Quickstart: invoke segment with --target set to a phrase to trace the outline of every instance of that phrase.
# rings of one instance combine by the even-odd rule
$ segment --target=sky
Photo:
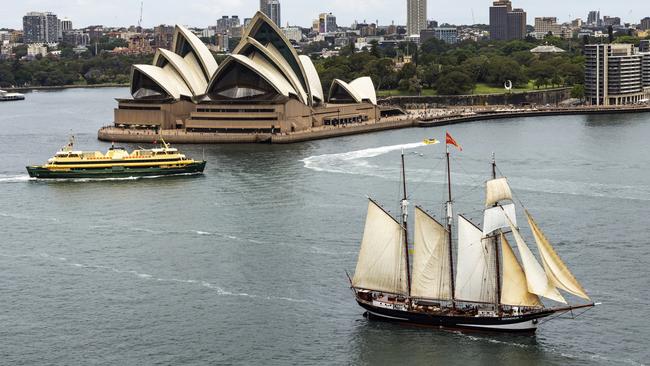
[[[72,20],[74,28],[97,24],[108,26],[125,26],[137,24],[140,12],[140,0],[0,0],[0,27],[22,29],[22,18],[28,11],[50,11],[62,18],[66,17]],[[282,8],[282,27],[288,23],[306,27],[322,12],[333,12],[339,25],[348,26],[356,20],[372,22],[378,21],[382,25],[406,23],[406,0],[281,0]],[[181,24],[189,26],[204,27],[215,24],[216,19],[224,15],[238,15],[242,18],[251,17],[260,5],[258,0],[144,0],[143,26],[150,27],[160,24]],[[528,12],[528,23],[533,25],[535,16],[554,16],[564,21],[580,17],[586,20],[588,10],[600,10],[602,15],[620,16],[624,22],[638,23],[643,17],[650,16],[650,0],[513,0],[513,7],[523,7]],[[428,18],[437,20],[441,23],[461,24],[488,23],[488,13],[491,0],[428,0]]]

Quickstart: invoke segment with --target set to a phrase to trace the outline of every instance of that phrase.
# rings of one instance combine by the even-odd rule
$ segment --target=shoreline
[[[111,83],[106,84],[80,85],[47,86],[18,87],[8,88],[2,88],[9,92],[19,92],[42,91],[56,90],[79,89],[91,89],[106,88],[129,87],[129,84]]]
[[[384,121],[337,127],[316,128],[312,130],[280,135],[264,134],[235,134],[188,132],[181,130],[163,130],[158,133],[152,130],[136,130],[117,128],[113,126],[102,127],[98,132],[98,139],[102,141],[110,141],[132,143],[145,143],[150,142],[162,136],[168,142],[178,144],[253,144],[257,143],[278,144],[289,144],[324,139],[390,130],[417,127],[423,128],[432,127],[437,127],[461,123],[505,119],[535,117],[572,115],[608,115],[638,113],[650,113],[650,105],[643,106],[587,107],[535,109],[485,111],[469,115],[446,115],[427,119],[411,115],[407,118],[382,120]]]

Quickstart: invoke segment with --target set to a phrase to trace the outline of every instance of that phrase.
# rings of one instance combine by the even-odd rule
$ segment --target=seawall
[[[457,106],[474,106],[521,105],[525,104],[534,105],[555,105],[570,98],[571,88],[558,88],[545,90],[515,93],[501,94],[488,94],[445,96],[395,96],[382,98],[377,102],[381,105],[386,105],[397,106],[407,109],[419,108],[417,109]]]

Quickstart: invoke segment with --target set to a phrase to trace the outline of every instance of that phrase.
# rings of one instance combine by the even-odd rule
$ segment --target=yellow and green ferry
[[[111,178],[148,177],[203,173],[206,165],[206,161],[197,161],[187,157],[176,149],[171,147],[163,141],[160,148],[134,150],[131,154],[125,148],[112,146],[105,155],[98,151],[74,151],[74,136],[69,143],[58,152],[42,166],[30,166],[26,167],[30,177],[42,179],[68,179]]]

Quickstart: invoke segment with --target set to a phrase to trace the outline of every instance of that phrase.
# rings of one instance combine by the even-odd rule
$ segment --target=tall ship
[[[491,179],[485,183],[486,194],[482,228],[460,214],[454,219],[449,145],[460,146],[447,133],[447,201],[444,205],[445,218],[442,224],[420,206],[415,207],[413,252],[411,258],[408,247],[408,200],[404,158],[402,152],[402,172],[403,194],[400,218],[393,217],[375,200],[369,199],[365,228],[355,272],[350,282],[357,302],[370,317],[429,326],[512,332],[534,332],[543,319],[577,310],[586,311],[596,305],[562,260],[545,234],[527,209],[523,211],[541,257],[541,265],[525,241],[517,221],[518,200],[514,197],[507,178],[497,176],[497,167],[493,157]],[[569,305],[560,290],[585,300],[583,304]],[[543,297],[558,305],[548,306],[542,302]],[[519,259],[510,243],[514,240],[519,255]]]
[[[104,154],[98,151],[79,151],[74,149],[74,136],[69,143],[47,161],[46,165],[36,166],[27,166],[27,170],[31,178],[50,179],[112,178],[164,176],[187,174],[200,174],[205,170],[206,162],[191,159],[177,149],[162,141],[162,146],[151,149],[142,149],[135,150],[130,153],[125,148],[113,146]]]
[[[2,90],[0,90],[0,101],[14,101],[23,100],[25,99],[25,95],[20,93],[10,93],[6,91]]]

